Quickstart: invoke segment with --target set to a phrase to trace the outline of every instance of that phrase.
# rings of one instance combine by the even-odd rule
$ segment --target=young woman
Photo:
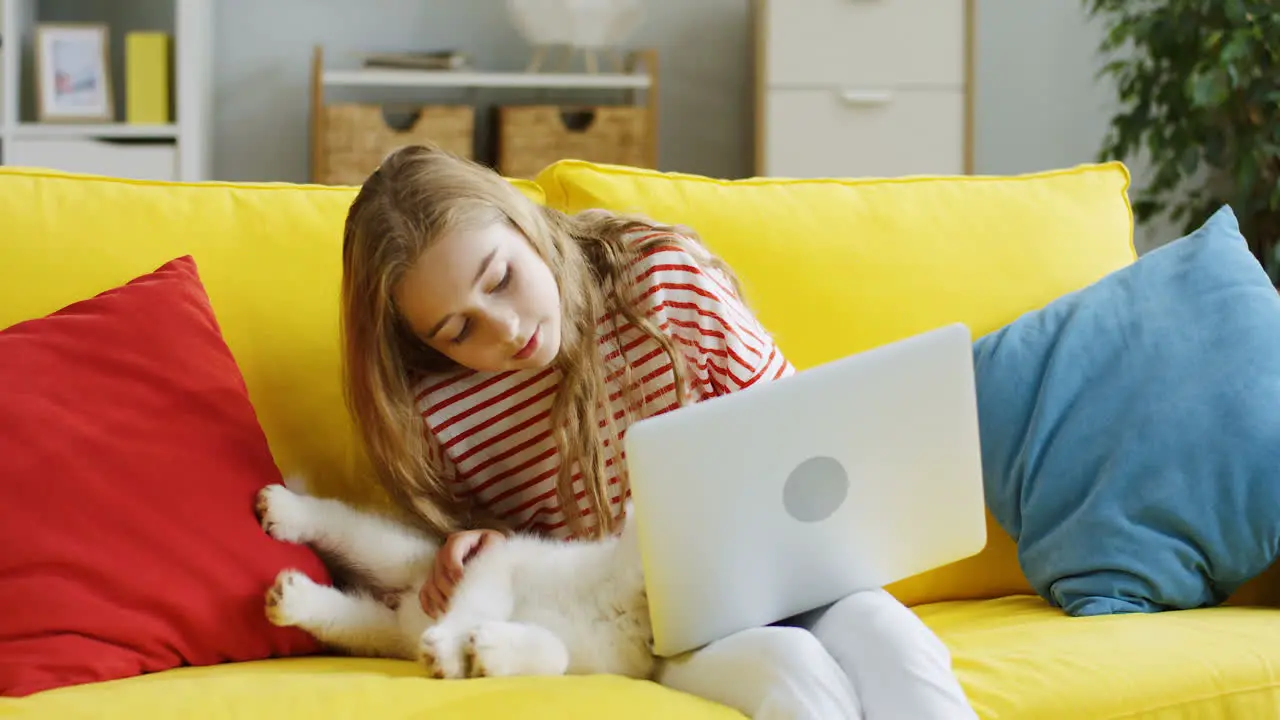
[[[516,530],[583,539],[613,533],[630,490],[618,454],[622,435],[631,421],[785,376],[794,370],[745,304],[733,272],[699,243],[691,231],[600,211],[569,215],[532,203],[501,176],[487,168],[434,149],[414,145],[392,153],[366,181],[348,212],[343,249],[342,320],[348,401],[374,470],[394,500],[447,541],[421,599],[429,615],[442,611],[469,558]],[[884,591],[858,594],[785,624],[745,631],[663,664],[659,682],[730,706],[754,718],[954,719],[975,717],[951,670],[948,650],[917,617]]]

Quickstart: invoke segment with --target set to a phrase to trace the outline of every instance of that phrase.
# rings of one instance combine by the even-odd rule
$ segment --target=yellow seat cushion
[[[951,176],[892,179],[720,179],[568,160],[551,164],[537,178],[550,206],[569,212],[597,207],[646,215],[660,221],[690,226],[738,271],[751,304],[794,364],[802,369],[952,322],[965,322],[975,337],[990,332],[1068,292],[1085,286],[1135,260],[1132,213],[1126,192],[1131,179],[1123,164],[1109,163],[1010,177]],[[991,597],[1031,591],[1017,563],[1015,545],[988,514],[988,547],[979,555],[889,587],[908,605],[932,601]]]
[[[979,716],[985,720],[1235,720],[1280,717],[1280,609],[1231,607],[1141,615],[1119,615],[1071,618],[1035,597],[1022,596],[990,600],[938,603],[914,608],[951,649],[955,670]]]
[[[5,167],[0,170],[0,328],[40,316],[151,271],[172,258],[186,254],[194,256],[226,340],[238,364],[278,465],[284,473],[304,472],[319,492],[336,494],[357,502],[383,503],[384,497],[364,475],[341,392],[338,316],[343,223],[356,188],[266,183],[165,183],[103,178],[49,171]],[[541,203],[543,193],[532,181],[513,180],[526,196]]]
[[[325,657],[275,660],[172,670],[152,675],[64,688],[18,699],[0,699],[0,718],[52,720],[206,720],[240,718],[365,718],[380,720],[505,720],[516,717],[526,720],[561,720],[609,718],[613,720],[742,720],[742,714],[693,696],[672,691],[653,683],[610,676],[443,681],[424,678],[415,662]]]
[[[1280,717],[1280,610],[1235,607],[1156,614],[1069,618],[1034,596],[1013,596],[994,600],[942,602],[918,606],[914,609],[950,648],[955,670],[980,718],[984,720],[1229,720]],[[0,718],[79,718],[147,720],[151,718],[320,717],[432,718],[437,720],[507,718],[518,708],[521,718],[651,718],[713,720],[743,717],[730,709],[648,683],[609,676],[458,681],[424,679],[413,662],[317,657],[182,669],[117,681],[66,688],[18,699],[0,699]]]

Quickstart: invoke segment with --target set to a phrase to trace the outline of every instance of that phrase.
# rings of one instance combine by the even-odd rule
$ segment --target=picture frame
[[[34,62],[37,117],[42,122],[109,122],[114,120],[114,103],[109,50],[109,28],[103,23],[40,23],[35,28]]]

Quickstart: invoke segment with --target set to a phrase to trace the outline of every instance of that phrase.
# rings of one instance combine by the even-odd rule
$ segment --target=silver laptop
[[[626,431],[625,446],[657,655],[666,657],[694,649],[743,629],[770,624],[832,602],[855,591],[879,587],[978,553],[987,542],[971,337],[967,327],[956,323],[797,373],[792,376],[635,423]]]

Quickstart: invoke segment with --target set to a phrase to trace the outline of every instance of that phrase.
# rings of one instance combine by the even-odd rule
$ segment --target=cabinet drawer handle
[[[883,106],[889,104],[892,100],[892,93],[888,91],[868,90],[843,90],[839,92],[840,99],[844,102],[851,105],[870,106]]]

